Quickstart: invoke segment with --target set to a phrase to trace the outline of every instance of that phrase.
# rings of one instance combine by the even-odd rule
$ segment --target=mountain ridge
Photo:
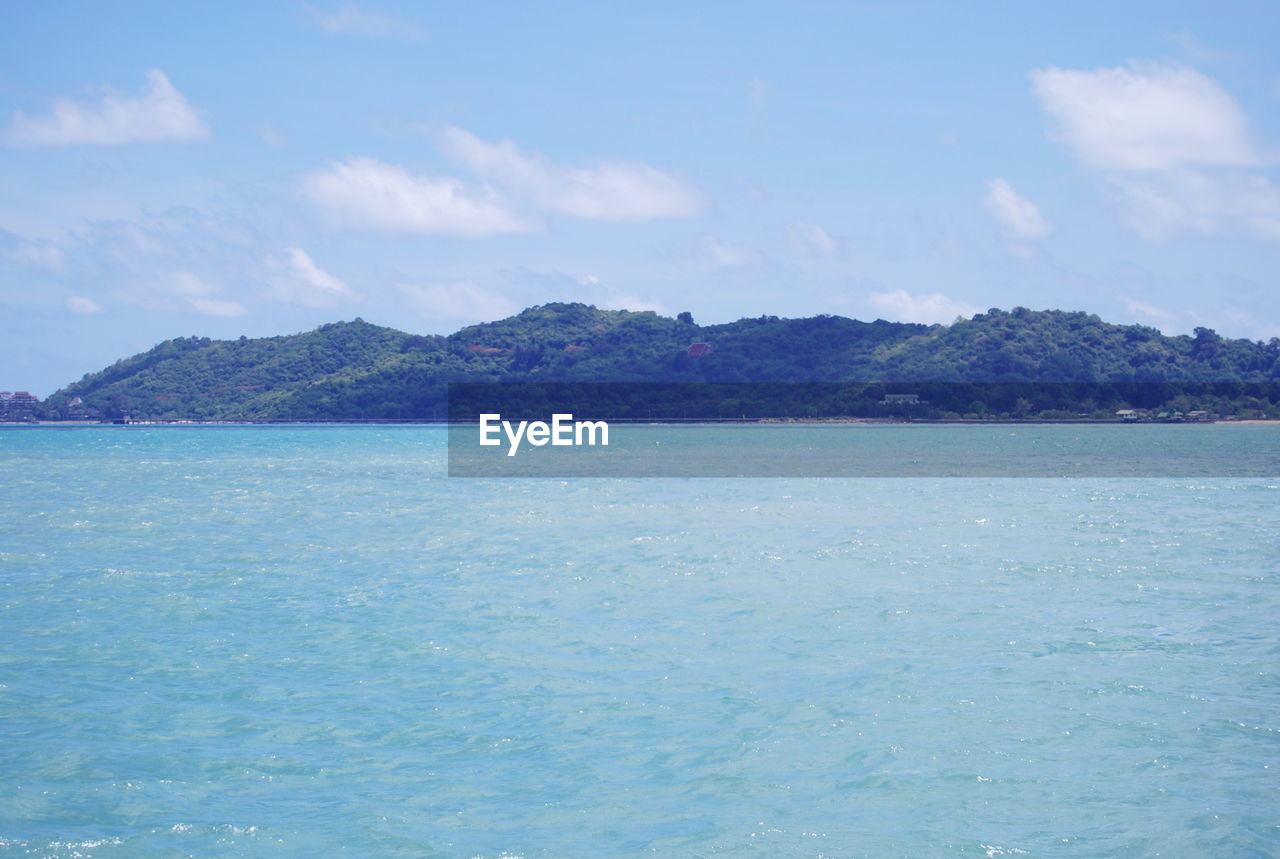
[[[1082,311],[995,309],[946,325],[857,320],[829,315],[792,319],[764,316],[701,327],[686,313],[673,318],[646,311],[606,310],[582,303],[548,303],[503,319],[467,326],[449,335],[419,335],[354,319],[291,335],[225,340],[191,337],[168,340],[61,388],[42,403],[41,416],[50,419],[82,417],[172,420],[431,419],[444,417],[445,386],[450,382],[927,382],[1034,383],[1099,382],[1168,384],[1190,382],[1280,382],[1280,338],[1266,342],[1224,338],[1203,327],[1188,335],[1167,336],[1148,326],[1111,324]]]

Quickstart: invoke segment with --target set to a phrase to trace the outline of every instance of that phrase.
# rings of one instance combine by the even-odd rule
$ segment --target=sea
[[[75,857],[215,856],[676,857],[1280,856],[1280,476],[864,477],[450,477],[443,426],[16,426],[0,429],[0,856]],[[1187,426],[1207,440],[1280,428]]]

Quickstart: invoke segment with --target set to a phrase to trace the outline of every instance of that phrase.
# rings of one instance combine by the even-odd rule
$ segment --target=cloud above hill
[[[362,156],[331,162],[326,169],[302,177],[303,194],[337,225],[382,232],[478,238],[543,230],[541,216],[553,214],[598,221],[643,221],[694,216],[706,207],[702,195],[684,180],[646,164],[622,161],[601,161],[589,166],[562,165],[539,153],[524,150],[508,139],[490,143],[463,129],[449,127],[438,137],[443,154],[474,178],[416,173],[405,167]]]
[[[1252,132],[1248,118],[1238,103],[1219,83],[1188,66],[1134,62],[1124,67],[1087,70],[1042,69],[1031,72],[1033,91],[1054,123],[1050,136],[1069,150],[1082,166],[1103,176],[1121,205],[1124,220],[1138,233],[1151,241],[1164,241],[1186,232],[1205,234],[1239,232],[1280,242],[1280,190],[1266,176],[1253,172],[1269,163]]]
[[[334,223],[343,226],[388,233],[431,234],[471,239],[537,230],[537,224],[514,211],[489,188],[470,184],[453,177],[436,177],[412,173],[407,168],[366,157],[355,157],[331,162],[325,170],[305,176],[302,181],[303,194]]]
[[[1232,96],[1213,80],[1183,65],[1134,64],[1124,67],[1088,71],[1048,68],[1031,72],[1032,86],[1044,109],[1058,122],[1054,137],[1069,147],[1082,162],[1102,170],[1153,171],[1190,166],[1259,166],[1263,161],[1250,135],[1246,115]]]
[[[20,110],[15,112],[5,133],[7,143],[22,146],[119,145],[135,143],[191,142],[209,139],[209,131],[200,114],[160,69],[150,69],[146,75],[146,84],[138,95],[127,95],[106,88],[96,99],[81,101],[63,97],[55,99],[48,113],[29,115]]]
[[[970,317],[979,312],[978,308],[940,293],[913,295],[902,289],[872,293],[869,297],[872,306],[887,318],[895,321],[930,324],[935,323],[947,324],[959,317]]]
[[[269,281],[278,299],[287,303],[316,308],[334,306],[338,304],[362,300],[362,296],[350,289],[346,283],[323,269],[302,248],[288,248],[283,258],[268,260],[267,265],[272,271]]]
[[[1015,237],[1021,239],[1037,239],[1044,238],[1052,232],[1054,226],[1042,216],[1036,204],[1026,197],[1015,191],[1005,179],[998,178],[990,181],[984,202],[992,216],[999,222]]]
[[[705,204],[700,195],[681,179],[646,164],[622,161],[601,161],[590,166],[572,166],[557,164],[541,153],[523,151],[509,138],[491,144],[464,129],[449,127],[441,135],[442,149],[457,163],[485,181],[499,186],[515,200],[537,211],[559,213],[590,220],[629,221],[688,217],[699,213]]]

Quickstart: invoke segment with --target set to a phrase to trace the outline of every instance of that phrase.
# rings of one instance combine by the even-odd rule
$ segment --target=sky
[[[555,300],[693,316],[703,325],[746,317],[831,315],[946,324],[993,307],[1080,310],[1177,334],[1208,326],[1227,336],[1267,340],[1280,332],[1280,2],[700,2],[217,2],[0,2],[0,388],[42,395],[174,336],[273,337],[356,317],[416,333],[444,333]]]

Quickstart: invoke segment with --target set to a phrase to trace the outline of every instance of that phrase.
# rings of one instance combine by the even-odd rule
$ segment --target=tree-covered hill
[[[1154,328],[1138,325],[1121,326],[1103,323],[1098,317],[1081,312],[1015,310],[1006,312],[994,309],[948,326],[933,326],[924,334],[905,341],[883,356],[886,379],[998,382],[1071,381],[1169,382],[1276,379],[1280,373],[1280,340],[1274,339],[1268,344],[1241,339],[1223,339],[1210,329],[1196,328],[1194,336],[1164,336]]]
[[[1151,327],[1111,325],[1090,314],[1063,311],[995,310],[947,326],[858,321],[830,315],[795,320],[766,317],[700,327],[685,313],[674,319],[647,312],[609,311],[582,304],[546,304],[500,321],[469,326],[447,337],[414,335],[358,320],[331,324],[298,335],[224,341],[196,338],[172,339],[59,390],[43,403],[43,416],[154,419],[429,419],[445,417],[445,386],[450,382],[984,382],[1037,383],[1082,382],[1151,383],[1280,381],[1280,339],[1267,343],[1222,338],[1208,329],[1196,329],[1194,336],[1165,336]],[[1073,404],[1055,401],[1054,408],[1074,408]]]
[[[193,337],[166,341],[144,353],[120,361],[56,392],[44,402],[46,413],[68,416],[79,410],[104,417],[137,416],[202,419],[241,418],[269,414],[304,388],[323,380],[348,377],[371,371],[399,353],[412,338],[408,334],[356,320],[350,323],[335,323],[298,335],[224,341]],[[429,338],[435,349],[442,338]],[[70,404],[78,397],[83,403],[77,407]]]

